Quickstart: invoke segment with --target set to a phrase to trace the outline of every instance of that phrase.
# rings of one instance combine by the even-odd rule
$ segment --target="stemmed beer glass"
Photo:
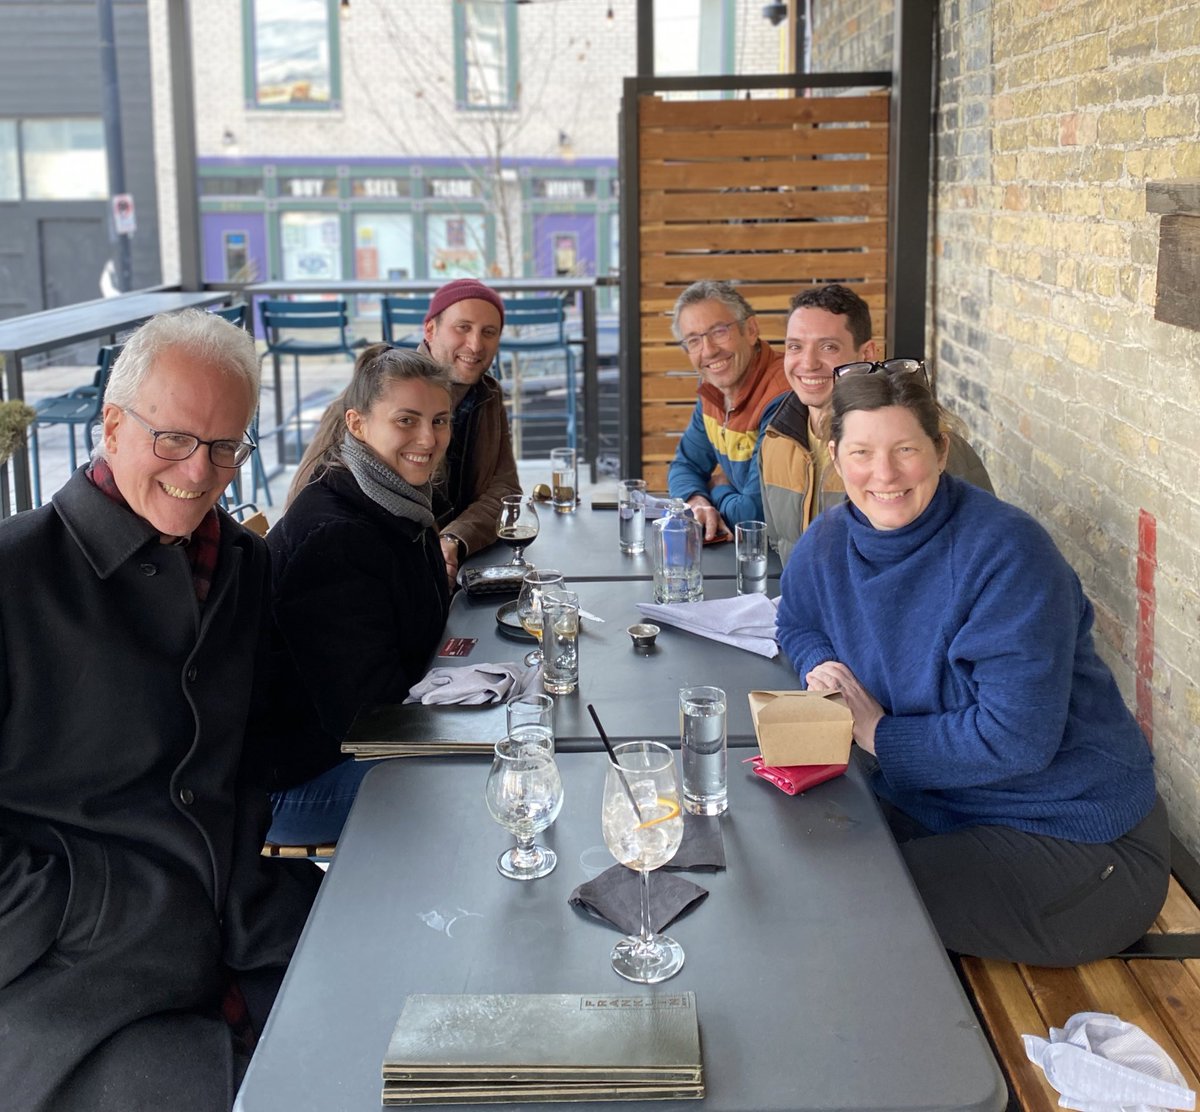
[[[611,957],[613,971],[633,982],[651,984],[666,980],[679,971],[684,961],[684,949],[673,939],[653,932],[650,921],[649,900],[649,872],[667,863],[676,854],[684,834],[674,756],[664,743],[636,740],[615,746],[616,767],[610,761],[604,790],[602,823],[604,842],[618,862],[641,873],[641,935],[622,938],[613,949]]]
[[[496,742],[494,749],[494,758],[485,787],[485,799],[493,819],[515,836],[517,844],[500,855],[497,862],[498,871],[506,877],[518,880],[529,880],[545,876],[554,869],[558,858],[553,850],[535,843],[536,835],[551,825],[559,814],[563,799],[563,785],[555,762],[552,736],[524,731]]]
[[[511,546],[514,551],[509,566],[528,566],[523,556],[524,549],[537,538],[540,525],[538,515],[532,501],[519,494],[502,497],[497,526],[497,536],[499,540]]]
[[[532,569],[524,577],[517,603],[516,614],[526,632],[538,639],[538,648],[526,654],[523,662],[528,666],[540,665],[544,659],[541,647],[543,631],[543,620],[542,599],[544,592],[552,588],[561,588],[564,584],[564,578],[561,572],[553,569]]]

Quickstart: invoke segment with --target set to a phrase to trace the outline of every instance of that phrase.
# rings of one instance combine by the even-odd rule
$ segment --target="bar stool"
[[[499,358],[501,369],[508,365],[514,394],[519,384],[515,372],[519,355],[561,351],[565,362],[565,412],[567,445],[574,449],[577,445],[577,402],[575,357],[566,328],[566,302],[561,296],[505,299],[505,327],[500,341]],[[558,414],[527,415],[515,412],[514,419],[530,421],[558,420]]]

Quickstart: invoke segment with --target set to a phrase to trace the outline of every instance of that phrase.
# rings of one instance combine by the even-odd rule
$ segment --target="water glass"
[[[622,554],[635,554],[644,552],[645,542],[645,527],[646,481],[639,479],[627,479],[620,481],[618,490],[619,543]]]
[[[567,447],[553,449],[550,454],[551,470],[551,486],[552,504],[556,513],[575,513],[578,487],[577,478],[577,461],[575,449]]]
[[[536,746],[548,745],[550,752],[554,753],[554,699],[549,695],[537,693],[516,696],[506,704],[506,733],[509,738]]]
[[[702,815],[719,815],[727,810],[727,741],[726,696],[724,690],[708,686],[680,688],[680,732],[683,774],[683,808],[690,813]]]
[[[579,676],[578,643],[579,625],[579,599],[576,593],[559,589],[546,590],[542,597],[543,623],[542,641],[544,658],[543,669],[543,685],[546,691],[558,695],[569,694],[577,688]]]
[[[559,814],[563,799],[563,786],[551,749],[506,737],[495,744],[493,762],[485,785],[485,799],[493,819],[515,837],[517,844],[500,855],[497,861],[497,869],[503,876],[516,880],[531,880],[547,875],[556,865],[557,857],[554,850],[536,843],[535,836],[552,824]]]
[[[767,571],[768,549],[766,524],[762,521],[749,520],[738,523],[735,527],[735,541],[737,576],[737,595],[765,594],[767,589]]]

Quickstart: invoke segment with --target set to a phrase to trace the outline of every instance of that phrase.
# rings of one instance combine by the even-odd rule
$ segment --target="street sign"
[[[133,235],[136,231],[136,220],[133,196],[127,192],[112,196],[112,209],[114,228],[117,235]]]

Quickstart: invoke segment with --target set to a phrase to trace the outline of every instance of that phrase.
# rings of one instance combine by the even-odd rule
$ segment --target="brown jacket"
[[[521,492],[501,386],[491,375],[485,374],[477,384],[469,389],[462,405],[469,399],[474,403],[461,444],[451,451],[462,451],[461,465],[456,471],[449,469],[441,495],[438,529],[441,534],[449,533],[461,539],[468,555],[495,543],[501,497]],[[423,340],[418,350],[431,355]]]

